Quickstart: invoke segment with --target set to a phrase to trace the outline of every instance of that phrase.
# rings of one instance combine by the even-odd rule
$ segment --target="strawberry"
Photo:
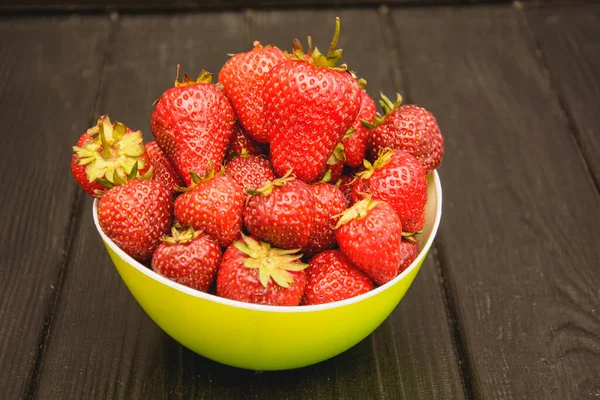
[[[356,118],[347,134],[342,142],[344,149],[345,161],[345,165],[352,167],[357,167],[361,165],[365,157],[371,133],[371,130],[362,125],[361,121],[372,122],[377,112],[374,102],[364,89],[366,82],[364,79],[359,79],[358,83],[361,89],[360,94],[360,109]]]
[[[262,144],[255,141],[236,123],[232,138],[226,152],[226,159],[230,160],[242,154],[243,149],[250,155],[257,156],[267,154],[268,146]]]
[[[366,126],[373,128],[370,141],[370,152],[373,160],[386,149],[397,149],[405,151],[416,157],[428,173],[437,168],[441,163],[444,150],[443,138],[436,120],[434,116],[424,108],[413,105],[400,106],[402,99],[398,93],[396,103],[391,102],[383,93],[380,102],[385,112],[384,116],[375,117],[373,123],[362,123]]]
[[[153,173],[152,178],[160,183],[174,194],[177,188],[183,186],[184,182],[173,165],[155,141],[153,141],[146,144],[145,147],[147,156],[153,169]]]
[[[268,160],[262,157],[256,156],[251,156],[246,153],[244,149],[239,157],[235,158],[228,163],[225,169],[225,174],[235,180],[243,190],[247,198],[249,195],[247,190],[255,190],[263,186],[275,178],[273,170]]]
[[[372,166],[368,161],[364,165],[368,168],[358,174],[360,178],[353,186],[353,202],[362,198],[361,193],[372,193],[372,198],[388,202],[397,212],[402,224],[403,229],[407,232],[418,232],[422,230],[425,219],[425,206],[427,199],[427,186],[425,170],[415,157],[401,150],[391,150],[382,154]]]
[[[373,280],[376,284],[383,285],[397,276],[401,260],[400,245],[402,238],[402,225],[396,212],[388,203],[367,198],[360,201],[344,212],[337,224],[336,238],[340,248],[353,264]]]
[[[336,147],[327,162],[326,168],[323,174],[318,179],[322,180],[327,176],[327,181],[335,182],[339,179],[342,174],[344,166],[345,159],[344,150],[344,145],[340,142]]]
[[[400,265],[398,274],[407,269],[418,256],[420,252],[420,248],[419,243],[412,235],[407,238],[403,238],[400,245],[401,259]]]
[[[210,83],[213,75],[203,70],[198,79],[194,81],[185,75],[182,82],[179,81],[179,67],[174,87],[167,90],[157,101],[151,117],[151,128],[157,143],[173,163],[188,186],[192,183],[190,172],[194,172],[200,176],[204,176],[210,168],[210,164],[218,166],[222,163],[226,149],[233,134],[235,118],[233,110],[229,101],[217,86]]]
[[[310,260],[309,266],[306,270],[307,282],[303,300],[304,305],[322,304],[351,298],[368,292],[374,288],[373,284],[369,278],[354,266],[341,250],[329,250],[318,254]]]
[[[219,81],[223,86],[225,93],[230,100],[241,125],[252,138],[261,143],[268,143],[269,137],[265,127],[265,116],[263,98],[263,86],[268,73],[273,67],[286,59],[283,52],[279,49],[270,45],[264,47],[256,40],[253,49],[248,52],[235,54],[223,66],[219,74]]]
[[[260,239],[268,242],[274,246],[286,249],[299,249],[305,247],[309,241],[315,217],[315,211],[314,206],[315,200],[310,189],[307,184],[297,179],[290,177],[291,171],[283,177],[272,181],[261,188],[250,192],[251,196],[244,211],[244,224],[250,233]]]
[[[220,247],[207,235],[195,230],[191,227],[185,230],[181,229],[181,226],[172,226],[172,235],[161,238],[162,242],[154,252],[151,263],[152,269],[159,274],[171,280],[200,291],[207,292],[215,279],[217,270],[221,260],[222,255]]]
[[[357,178],[355,176],[351,175],[342,174],[336,183],[336,186],[338,186],[344,195],[349,206],[353,204],[352,197],[352,190],[354,182]]]
[[[307,256],[311,256],[325,250],[333,248],[336,244],[335,229],[337,219],[334,217],[343,212],[347,207],[347,201],[340,189],[333,185],[324,182],[320,182],[308,186],[313,195],[314,199],[315,217],[309,241],[303,250]]]
[[[304,269],[309,266],[300,262],[301,254],[296,254],[296,250],[283,250],[271,247],[268,243],[258,241],[251,237],[243,236],[242,240],[237,241],[226,249],[218,272],[216,292],[218,296],[243,302],[268,305],[289,306],[296,306],[300,304],[306,285],[306,275]]]
[[[265,83],[264,90],[265,125],[269,135],[272,163],[276,173],[279,177],[292,168],[298,179],[308,183],[315,181],[324,173],[329,158],[345,133],[350,128],[358,113],[360,104],[360,89],[354,77],[347,70],[345,65],[335,67],[342,55],[342,51],[335,49],[339,35],[339,19],[336,19],[336,30],[332,44],[327,56],[320,53],[317,48],[313,49],[309,60],[300,54],[295,52],[290,58],[272,68]]]
[[[222,175],[216,175],[211,171],[202,179],[194,174],[194,184],[174,201],[174,214],[177,221],[183,226],[191,226],[195,229],[202,230],[213,238],[223,247],[229,246],[238,236],[242,223],[242,213],[244,202],[244,194],[242,188],[230,177]]]
[[[90,195],[94,197],[100,197],[108,188],[126,182],[135,164],[138,175],[143,175],[149,171],[150,167],[144,147],[141,131],[133,131],[120,122],[112,123],[107,115],[99,116],[97,125],[87,130],[80,138],[77,145],[73,147],[73,154],[71,164],[71,168],[73,175],[82,188]]]
[[[135,179],[115,187],[104,193],[98,203],[98,217],[99,223],[104,233],[115,242],[115,244],[132,257],[141,260],[146,260],[150,258],[155,250],[160,244],[160,238],[168,233],[172,217],[172,195],[162,184],[152,180]]]

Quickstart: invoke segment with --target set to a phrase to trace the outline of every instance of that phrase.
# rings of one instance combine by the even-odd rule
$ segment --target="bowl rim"
[[[442,209],[442,189],[438,172],[434,170],[432,174],[437,196],[437,204],[434,222],[430,235],[417,258],[412,262],[410,266],[392,280],[366,293],[344,300],[329,303],[314,305],[284,306],[263,305],[243,302],[229,299],[194,289],[178,283],[160,275],[133,258],[120,249],[103,231],[100,226],[97,215],[97,208],[98,198],[94,199],[92,210],[94,224],[103,241],[124,261],[148,277],[185,294],[219,304],[257,311],[283,313],[291,313],[321,311],[344,307],[373,297],[393,286],[405,277],[423,261],[432,245],[441,221]]]

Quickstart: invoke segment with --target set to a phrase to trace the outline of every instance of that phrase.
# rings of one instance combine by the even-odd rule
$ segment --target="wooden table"
[[[571,6],[542,3],[488,4],[471,6],[379,7],[373,2],[357,8],[311,8],[204,10],[200,4],[184,2],[173,12],[155,0],[153,12],[141,12],[136,6],[107,12],[103,4],[69,9],[56,4],[39,10],[35,0],[20,7],[3,7],[0,19],[0,180],[2,187],[0,214],[0,392],[3,399],[34,398],[46,399],[163,398],[232,399],[596,399],[600,392],[600,4],[586,3]],[[341,16],[345,62],[368,82],[369,94],[401,92],[407,102],[424,105],[436,114],[445,138],[446,152],[440,172],[444,191],[444,215],[435,246],[409,292],[385,323],[364,341],[340,356],[314,366],[286,372],[254,372],[225,367],[188,351],[163,333],[138,306],[112,266],[91,220],[91,200],[77,187],[69,168],[71,146],[102,112],[142,130],[150,141],[149,118],[153,101],[173,82],[177,62],[193,74],[203,68],[217,73],[229,54],[249,49],[255,39],[290,49],[291,39],[311,34],[319,47],[328,47],[335,16]]]

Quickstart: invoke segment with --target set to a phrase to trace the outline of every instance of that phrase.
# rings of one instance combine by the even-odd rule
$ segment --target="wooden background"
[[[159,2],[87,2],[75,3],[33,1],[2,3],[0,22],[0,173],[1,191],[0,224],[0,397],[8,399],[154,399],[159,398],[268,399],[597,399],[600,395],[600,133],[600,4],[591,1],[572,5],[535,2],[463,5],[405,1],[411,7],[379,6],[379,2],[360,2],[361,7],[339,7],[340,1],[323,2],[331,7],[308,8],[315,3],[297,1],[304,7],[268,8],[276,2]],[[150,141],[149,117],[154,99],[172,84],[176,63],[193,73],[203,68],[217,72],[229,53],[247,50],[255,39],[288,48],[292,38],[312,35],[317,46],[328,45],[335,16],[341,16],[345,62],[368,81],[369,94],[401,92],[406,102],[422,104],[436,114],[446,141],[446,153],[440,171],[444,194],[444,215],[436,243],[411,289],[387,321],[368,338],[344,354],[317,365],[293,371],[264,373],[234,369],[211,362],[181,347],[157,328],[132,298],[110,262],[91,220],[91,200],[78,188],[68,170],[72,144],[104,112],[143,132]],[[191,12],[167,11],[173,8],[195,8]]]

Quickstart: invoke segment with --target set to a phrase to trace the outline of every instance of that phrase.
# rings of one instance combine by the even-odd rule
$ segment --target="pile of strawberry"
[[[401,105],[400,95],[395,102],[381,94],[381,115],[364,89],[365,82],[350,72],[345,64],[337,66],[343,53],[336,47],[340,26],[337,18],[334,39],[326,56],[312,47],[306,54],[297,40],[291,53],[255,42],[253,50],[233,55],[220,70],[218,84],[211,84],[212,74],[203,71],[195,82],[186,75],[171,87],[156,102],[150,121],[155,141],[144,144],[142,134],[104,116],[78,140],[71,163],[73,175],[87,193],[98,198],[98,220],[103,231],[127,254],[151,267],[156,273],[192,288],[238,301],[274,305],[322,304],[358,296],[390,281],[410,265],[421,251],[415,236],[423,229],[427,196],[426,175],[440,165],[444,143],[433,114],[415,105]]]

